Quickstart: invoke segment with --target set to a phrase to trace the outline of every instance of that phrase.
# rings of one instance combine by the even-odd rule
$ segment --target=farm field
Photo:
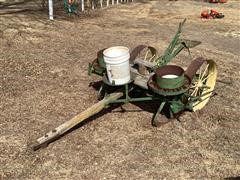
[[[240,98],[239,94],[240,84],[240,2],[236,0],[230,0],[225,4],[211,4],[199,1],[174,1],[160,0],[158,1],[142,1],[119,5],[99,10],[91,11],[75,17],[62,16],[59,12],[53,22],[48,20],[47,12],[39,11],[0,15],[0,179],[145,179],[215,179],[240,176]],[[142,103],[126,104],[122,106],[126,111],[122,113],[119,105],[109,108],[96,115],[85,123],[43,149],[33,152],[30,147],[31,143],[46,133],[97,102],[97,92],[93,87],[89,87],[89,83],[102,80],[96,76],[88,76],[88,63],[95,59],[97,51],[106,47],[118,45],[126,46],[131,49],[140,44],[147,44],[155,47],[162,53],[176,32],[178,25],[184,18],[188,18],[183,29],[182,38],[201,41],[200,45],[192,49],[190,58],[187,51],[183,51],[174,59],[172,63],[187,67],[192,60],[200,56],[214,60],[218,66],[218,77],[215,90],[216,94],[202,110],[195,112],[185,112],[180,118],[180,122],[175,120],[159,128],[152,127],[151,123],[152,113],[159,107],[152,103]],[[224,13],[225,17],[221,19],[204,20],[199,17],[201,11],[208,8],[212,8]]]

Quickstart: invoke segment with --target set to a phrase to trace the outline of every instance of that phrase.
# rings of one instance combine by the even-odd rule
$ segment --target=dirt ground
[[[172,1],[162,0],[130,3],[92,12],[76,17],[64,17],[57,14],[55,21],[47,21],[47,12],[28,12],[16,14],[0,15],[0,22],[0,179],[173,179],[215,179],[240,176],[240,124],[239,117],[240,99],[239,95],[240,83],[240,11],[240,1],[229,0],[227,4],[211,4],[199,1]],[[106,110],[94,117],[91,121],[69,133],[46,148],[35,152],[30,149],[30,144],[45,133],[97,102],[97,91],[87,85],[91,82],[98,81],[101,77],[87,75],[88,63],[95,59],[97,51],[106,47],[117,45],[122,45],[131,48],[139,44],[148,44],[157,48],[161,54],[174,34],[178,25],[184,18],[188,18],[183,33],[184,38],[203,41],[201,45],[191,50],[193,59],[200,56],[215,60],[218,65],[218,80],[216,86],[216,94],[203,109],[194,113],[188,111],[180,117],[181,122],[173,121],[160,128],[151,127],[152,112],[158,108],[153,105],[145,103],[122,105],[127,111],[123,113],[119,107]],[[207,8],[213,8],[225,14],[225,19],[207,20],[199,19],[200,12]],[[186,52],[182,52],[174,61],[174,63],[187,66],[191,61]]]

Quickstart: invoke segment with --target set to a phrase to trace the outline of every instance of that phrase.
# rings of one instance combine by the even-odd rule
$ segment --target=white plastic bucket
[[[119,46],[114,46],[116,47],[111,47],[103,51],[104,59],[104,61],[106,65],[106,67],[108,79],[111,84],[115,83],[115,85],[122,85],[128,83],[130,80],[130,70],[129,59],[130,57],[129,50],[127,47]]]

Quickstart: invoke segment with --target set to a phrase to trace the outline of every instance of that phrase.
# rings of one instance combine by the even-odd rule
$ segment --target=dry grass
[[[116,6],[103,11],[97,10],[91,17],[59,18],[52,22],[46,20],[48,15],[40,14],[26,14],[5,15],[0,17],[0,153],[0,179],[163,179],[215,179],[240,175],[240,132],[239,109],[240,101],[239,97],[240,79],[239,63],[240,47],[240,29],[238,12],[239,6],[238,1],[230,1],[226,4],[219,5],[193,1],[151,1],[143,3],[137,3]],[[114,45],[123,45],[132,48],[137,45],[146,43],[158,48],[160,53],[164,50],[175,31],[178,24],[184,17],[188,18],[184,31],[184,37],[202,41],[201,45],[191,51],[193,57],[203,56],[217,61],[219,74],[216,89],[218,95],[213,98],[204,109],[195,113],[188,112],[181,116],[181,122],[174,121],[161,128],[153,128],[150,122],[152,115],[151,111],[158,108],[150,104],[129,104],[122,106],[129,111],[123,113],[119,112],[120,108],[114,108],[110,111],[106,111],[96,116],[94,120],[75,130],[40,151],[32,152],[28,145],[40,136],[82,111],[96,102],[96,90],[87,86],[90,82],[100,80],[95,76],[91,77],[87,76],[87,65],[95,58],[97,50]],[[203,20],[199,18],[201,10],[209,7],[217,9],[225,14],[225,18],[220,20]],[[178,64],[185,65],[189,64],[188,53],[184,52],[173,61]],[[219,81],[231,81],[229,85]]]

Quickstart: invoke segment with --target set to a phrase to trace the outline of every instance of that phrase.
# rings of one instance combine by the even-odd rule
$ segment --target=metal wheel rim
[[[203,85],[209,87],[207,88],[203,88],[205,89],[201,90],[201,94],[199,95],[202,95],[201,98],[198,99],[192,103],[192,109],[194,112],[203,108],[208,102],[212,94],[216,83],[217,75],[217,67],[216,63],[212,60],[206,60],[207,64],[207,70],[205,68],[202,73],[202,75],[200,72],[198,79],[198,80],[201,79]],[[192,84],[193,86],[196,85],[196,80],[193,80]],[[198,93],[194,93],[196,94],[190,94],[193,95],[193,96]],[[206,75],[206,71],[209,71],[207,73]]]

